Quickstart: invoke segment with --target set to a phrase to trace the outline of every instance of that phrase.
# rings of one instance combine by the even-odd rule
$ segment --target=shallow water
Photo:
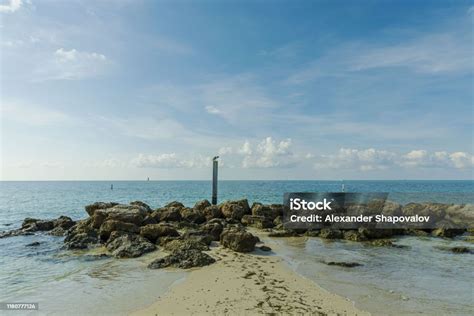
[[[298,272],[314,280],[325,288],[353,299],[362,307],[377,314],[388,314],[396,311],[408,314],[423,312],[427,314],[465,314],[472,306],[472,255],[456,255],[432,248],[437,245],[451,242],[440,239],[403,238],[397,242],[410,246],[409,249],[372,248],[353,243],[326,243],[316,238],[282,245],[282,252]],[[30,314],[64,314],[65,310],[71,315],[110,314],[122,314],[149,305],[167,290],[172,283],[182,279],[187,273],[146,269],[146,265],[156,253],[141,258],[124,260],[106,259],[95,260],[90,256],[81,256],[77,253],[61,250],[62,238],[38,234],[33,236],[23,236],[0,239],[0,302],[40,302],[40,312]],[[0,182],[0,231],[19,227],[24,217],[55,218],[63,214],[76,219],[87,217],[83,206],[98,201],[114,201],[126,203],[135,200],[141,200],[155,208],[173,200],[179,200],[189,206],[204,198],[209,198],[210,181],[114,182],[114,190],[110,190],[110,182],[93,182]],[[409,192],[426,192],[434,200],[456,203],[474,203],[474,181],[345,181],[346,191],[375,192],[405,192],[394,196],[399,199],[420,197]],[[323,191],[340,191],[341,181],[224,181],[219,183],[219,199],[223,200],[247,197],[249,202],[282,203],[283,192]],[[363,263],[362,267],[347,269],[323,265],[320,260],[340,261],[346,259]],[[40,246],[30,248],[24,245],[40,240]]]

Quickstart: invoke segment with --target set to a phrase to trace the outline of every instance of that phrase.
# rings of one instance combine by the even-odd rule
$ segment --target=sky
[[[318,179],[325,180],[360,179],[473,179],[474,154],[473,130],[474,8],[471,1],[276,1],[243,1],[41,0],[0,0],[0,81],[1,180],[8,180],[153,180],[184,180],[211,179],[211,157],[220,155],[220,179]]]

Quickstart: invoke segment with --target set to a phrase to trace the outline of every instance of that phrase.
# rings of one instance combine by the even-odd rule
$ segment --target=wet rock
[[[244,215],[241,220],[241,222],[243,225],[255,227],[260,229],[271,228],[274,226],[272,221],[262,216],[250,215]]]
[[[458,236],[464,234],[466,230],[465,229],[455,228],[449,228],[448,224],[447,227],[439,228],[434,229],[431,234],[433,235],[431,236],[439,237],[450,238]]]
[[[250,252],[255,250],[255,244],[260,240],[255,236],[248,232],[243,231],[234,229],[227,229],[229,230],[224,230],[220,237],[220,242],[222,246],[226,247],[238,252]]]
[[[125,234],[116,238],[111,242],[107,244],[107,250],[111,252],[114,257],[119,258],[131,258],[138,257],[144,254],[155,250],[156,246],[146,239],[139,235]]]
[[[362,264],[355,262],[341,262],[329,261],[331,262],[326,262],[324,263],[331,266],[333,265],[342,267],[351,268],[355,267],[362,266]]]
[[[143,207],[147,212],[152,212],[152,211],[151,207],[147,204],[141,201],[134,201],[129,203],[129,204],[132,205]]]
[[[206,233],[201,230],[194,230],[190,229],[192,230],[187,230],[182,236],[183,239],[198,241],[207,245],[210,245],[213,240],[213,236],[210,235]]]
[[[140,228],[140,235],[146,238],[152,242],[156,242],[156,240],[160,237],[168,236],[171,237],[178,237],[179,235],[178,231],[175,229],[169,226],[160,224],[150,224],[144,226]]]
[[[319,237],[326,239],[340,239],[344,236],[343,235],[342,231],[336,229],[323,228],[320,232]]]
[[[362,227],[358,229],[358,232],[362,235],[367,239],[377,239],[386,238],[390,237],[394,235],[394,231],[391,229],[382,229],[368,228]]]
[[[193,208],[198,211],[204,211],[206,208],[211,206],[211,204],[207,199],[196,202],[196,203]]]
[[[93,216],[96,210],[101,209],[105,209],[113,207],[119,204],[120,203],[110,202],[96,202],[92,204],[85,206],[85,211],[87,212],[89,216]]]
[[[467,247],[459,246],[457,247],[452,247],[451,246],[450,251],[456,254],[462,254],[469,253],[473,253],[473,250]]]
[[[218,218],[223,218],[224,216],[221,211],[219,207],[215,205],[212,205],[207,207],[202,211],[207,221],[210,221],[211,219]]]
[[[262,251],[268,252],[272,250],[270,247],[263,245],[257,248],[260,249]]]
[[[59,218],[53,221],[54,227],[57,228],[62,228],[63,230],[67,230],[73,226],[75,225],[75,221],[73,221],[70,217],[64,216],[60,216]]]
[[[363,234],[358,231],[354,230],[348,230],[343,232],[343,238],[346,240],[358,242],[367,240],[367,237]]]
[[[280,231],[274,231],[268,234],[270,235],[267,236],[272,237],[277,237],[275,238],[284,237],[295,237],[299,235],[294,231],[288,230],[282,230]]]
[[[187,250],[178,250],[174,252],[170,255],[163,258],[156,259],[147,266],[151,269],[156,269],[168,267],[174,267],[183,269],[187,269],[195,267],[200,267],[204,266],[209,265],[215,262],[215,259],[207,254],[195,249],[191,249]]]
[[[389,239],[378,239],[376,240],[371,241],[368,243],[372,246],[379,247],[385,247],[402,248],[406,248],[409,246],[400,245],[393,243],[393,241]]]
[[[183,208],[180,210],[180,214],[183,220],[193,223],[200,224],[206,221],[206,219],[202,212],[198,210],[190,208]]]
[[[140,228],[136,225],[132,223],[119,221],[117,220],[113,220],[107,219],[101,226],[99,232],[100,238],[105,241],[109,238],[110,234],[114,231],[119,231],[133,233],[138,233],[140,232]]]
[[[35,241],[37,242],[33,242],[29,244],[25,245],[25,247],[35,247],[41,245],[41,242]]]
[[[93,235],[94,234],[89,234],[85,232],[82,232],[71,235],[66,236],[65,244],[66,249],[88,249],[86,248],[97,246],[99,242],[99,238],[98,237]]]
[[[320,233],[320,230],[309,230],[305,232],[304,235],[308,237],[319,237]]]
[[[405,234],[408,235],[421,237],[425,237],[429,236],[430,233],[424,230],[418,229],[407,229],[406,231],[405,229]]]
[[[47,233],[50,235],[60,237],[60,236],[64,236],[66,234],[67,230],[66,230],[61,227],[56,227]]]

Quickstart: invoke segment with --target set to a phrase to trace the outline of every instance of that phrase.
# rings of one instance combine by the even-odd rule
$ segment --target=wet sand
[[[193,270],[185,280],[172,287],[168,293],[161,297],[157,301],[147,308],[133,313],[132,315],[245,315],[271,314],[352,315],[369,315],[369,313],[358,310],[351,301],[318,287],[315,283],[299,275],[293,271],[284,263],[282,258],[259,250],[249,254],[238,253],[219,247],[207,252],[218,261],[209,266]]]

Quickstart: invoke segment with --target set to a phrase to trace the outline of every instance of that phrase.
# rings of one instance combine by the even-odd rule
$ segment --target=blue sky
[[[221,177],[225,179],[473,179],[473,30],[474,8],[470,1],[167,1],[99,0],[95,1],[15,0],[0,2],[2,175],[3,180],[94,179],[209,179],[210,157],[221,155]]]

